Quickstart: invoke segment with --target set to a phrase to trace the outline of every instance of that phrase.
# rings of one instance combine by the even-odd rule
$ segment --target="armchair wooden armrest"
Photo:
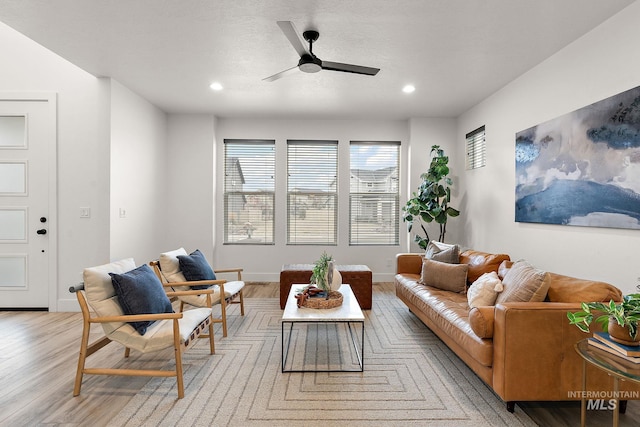
[[[174,291],[167,291],[166,293],[168,297],[177,296],[198,295],[209,294],[213,294],[214,290],[209,288],[209,289],[196,290]]]
[[[178,286],[187,286],[210,285],[222,285],[228,281],[221,279],[217,279],[215,280],[207,280],[191,281],[177,282],[173,282],[163,283],[163,286],[167,287]]]
[[[240,281],[242,280],[242,276],[241,273],[243,272],[243,268],[228,268],[226,269],[218,269],[213,271],[217,274],[222,273],[237,273],[237,280]]]
[[[89,323],[101,323],[124,322],[149,321],[179,319],[183,317],[183,313],[159,313],[155,314],[149,314],[127,315],[113,316],[97,317],[93,317],[89,319]]]

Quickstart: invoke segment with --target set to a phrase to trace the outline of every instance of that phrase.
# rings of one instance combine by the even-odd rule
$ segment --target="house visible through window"
[[[275,140],[224,140],[224,244],[256,244],[269,245],[274,244],[275,161]]]
[[[465,135],[466,137],[466,168],[467,170],[479,168],[485,166],[485,153],[486,149],[485,136],[485,125]]]
[[[287,244],[293,245],[302,244],[337,245],[337,141],[313,141],[287,140]]]
[[[350,245],[399,245],[399,162],[400,142],[368,142],[352,141],[350,145]]]

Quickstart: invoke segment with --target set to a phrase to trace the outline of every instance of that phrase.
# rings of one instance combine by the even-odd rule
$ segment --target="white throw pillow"
[[[467,291],[469,309],[480,306],[494,306],[499,293],[503,291],[504,287],[497,273],[492,271],[482,275],[471,285]]]

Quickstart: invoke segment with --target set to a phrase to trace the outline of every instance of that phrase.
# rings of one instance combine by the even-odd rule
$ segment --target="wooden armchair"
[[[159,259],[150,263],[163,285],[172,289],[175,295],[180,302],[180,311],[183,311],[186,304],[199,308],[212,308],[215,304],[220,304],[221,310],[221,318],[213,318],[213,323],[222,323],[223,337],[227,337],[227,305],[232,304],[240,304],[240,315],[244,317],[244,304],[243,289],[245,284],[242,280],[242,268],[217,269],[213,270],[214,275],[225,274],[233,274],[235,280],[216,279],[206,280],[187,280],[181,268],[179,257],[189,257],[185,249],[181,248],[173,251],[162,253]]]
[[[189,311],[185,313],[165,313],[126,315],[119,301],[109,273],[126,273],[136,268],[134,260],[130,258],[101,266],[85,269],[83,275],[84,283],[71,287],[70,291],[76,294],[83,317],[83,331],[73,395],[79,396],[84,374],[101,375],[145,376],[177,377],[178,398],[184,398],[184,391],[182,367],[182,353],[193,345],[207,328],[211,355],[215,352],[211,311],[205,308]],[[110,368],[89,368],[85,367],[87,357],[95,353],[112,341],[118,342],[125,347],[124,357],[129,357],[131,349],[146,353],[173,347],[175,356],[175,370],[116,369]],[[90,328],[92,324],[101,324],[105,335],[89,345]],[[147,322],[153,322],[142,335],[128,322]],[[149,269],[149,274],[154,278],[153,274]],[[173,296],[170,291],[167,296]]]

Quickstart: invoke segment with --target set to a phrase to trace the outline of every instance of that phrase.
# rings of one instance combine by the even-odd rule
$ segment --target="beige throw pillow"
[[[466,292],[466,282],[468,269],[468,265],[464,264],[452,264],[431,260],[427,258],[423,258],[423,263],[421,277],[418,283],[438,288],[444,290],[461,293]]]
[[[496,272],[490,272],[482,275],[471,285],[467,291],[467,296],[470,309],[471,308],[482,306],[492,306],[494,305],[499,293],[503,291],[503,285]]]
[[[509,269],[502,281],[505,290],[496,298],[496,304],[507,302],[540,302],[545,300],[550,285],[549,274],[534,267],[526,261],[520,259]]]
[[[460,252],[459,245],[448,244],[440,242],[430,241],[427,247],[425,255],[426,258],[437,261],[455,264],[459,264],[459,256]]]

